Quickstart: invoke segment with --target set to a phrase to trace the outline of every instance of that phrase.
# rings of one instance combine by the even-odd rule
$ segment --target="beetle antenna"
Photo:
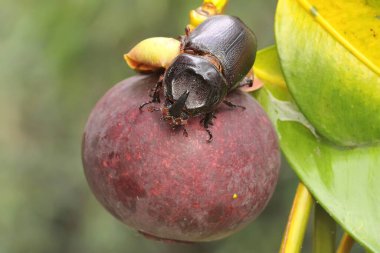
[[[169,112],[170,116],[174,117],[175,118],[179,118],[181,115],[182,111],[184,107],[189,94],[189,90],[186,90],[178,99],[178,100],[174,102],[172,106],[169,108]]]

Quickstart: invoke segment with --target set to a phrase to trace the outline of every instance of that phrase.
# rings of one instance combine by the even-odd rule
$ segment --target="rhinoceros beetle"
[[[191,32],[186,28],[186,35],[181,38],[180,53],[166,70],[153,90],[152,100],[141,105],[140,109],[151,103],[160,103],[159,91],[164,88],[165,101],[161,109],[150,107],[151,111],[162,111],[162,118],[174,128],[182,126],[184,130],[184,135],[188,136],[185,127],[190,116],[205,115],[201,122],[209,135],[208,141],[212,140],[212,134],[208,128],[214,117],[214,111],[219,104],[223,102],[230,107],[241,107],[223,99],[227,94],[238,87],[244,85],[252,85],[252,79],[245,78],[252,67],[256,56],[256,38],[254,34],[239,18],[226,15],[217,15],[207,19]]]

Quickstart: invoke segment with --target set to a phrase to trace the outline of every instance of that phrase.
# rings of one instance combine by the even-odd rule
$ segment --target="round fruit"
[[[149,237],[165,240],[182,241],[208,241],[223,238],[240,229],[259,215],[271,197],[277,181],[280,164],[280,154],[276,135],[268,118],[257,102],[248,95],[240,91],[233,92],[226,98],[232,102],[246,107],[245,111],[239,108],[233,109],[223,105],[218,108],[214,124],[210,129],[214,137],[211,143],[207,143],[208,135],[199,122],[199,117],[191,118],[186,126],[189,137],[182,135],[182,129],[172,130],[165,121],[160,120],[161,115],[159,111],[152,112],[138,110],[139,105],[149,99],[148,93],[158,79],[156,75],[143,75],[133,77],[123,81],[107,92],[94,108],[88,120],[83,137],[82,156],[86,177],[93,192],[102,205],[118,219]]]

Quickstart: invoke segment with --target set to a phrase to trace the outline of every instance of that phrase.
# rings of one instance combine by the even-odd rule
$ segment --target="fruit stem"
[[[336,223],[331,217],[319,204],[315,203],[314,208],[314,216],[313,239],[313,253],[333,253],[335,250],[336,227]]]
[[[351,250],[355,242],[353,238],[347,233],[345,232],[340,242],[340,244],[336,252],[337,253],[349,253]]]
[[[313,201],[312,197],[307,188],[301,183],[299,183],[293,202],[292,208],[290,212],[286,229],[284,233],[283,239],[281,244],[280,253],[296,253],[300,252],[309,217]]]

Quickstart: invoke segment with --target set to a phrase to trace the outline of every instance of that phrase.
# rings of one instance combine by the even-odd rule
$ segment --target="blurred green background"
[[[271,202],[262,215],[245,229],[226,239],[217,242],[185,245],[167,244],[147,240],[109,215],[96,201],[89,190],[82,169],[80,153],[81,136],[88,115],[97,100],[115,83],[134,74],[125,64],[122,57],[133,45],[145,38],[156,36],[176,37],[183,32],[188,20],[188,11],[200,5],[201,1],[147,0],[134,1],[128,0],[63,0],[59,1],[37,0],[1,0],[0,5],[0,161],[2,167],[0,171],[0,252],[34,252],[39,253],[82,252],[86,253],[121,252],[125,253],[144,252],[211,252],[274,252],[278,250],[297,181],[293,172],[286,165],[282,170],[280,180]],[[259,49],[274,44],[273,25],[276,0],[232,0],[226,12],[238,16],[257,33]]]

